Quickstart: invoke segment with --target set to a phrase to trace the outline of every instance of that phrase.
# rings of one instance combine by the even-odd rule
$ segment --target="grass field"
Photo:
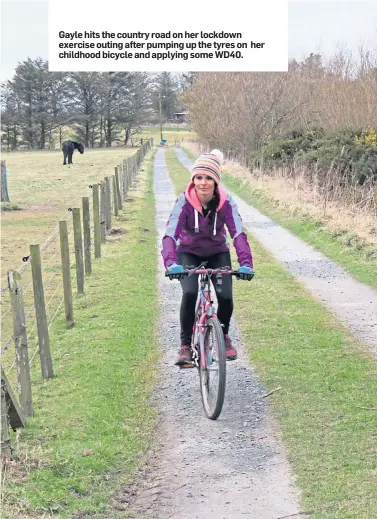
[[[130,201],[126,203],[118,219],[114,218],[114,227],[123,227],[126,233],[108,241],[102,250],[102,258],[93,262],[93,274],[86,279],[86,296],[74,296],[75,327],[67,331],[61,314],[53,324],[50,333],[55,378],[43,380],[35,363],[32,372],[35,417],[29,420],[27,428],[12,436],[14,462],[8,466],[3,474],[2,517],[6,519],[113,517],[107,510],[111,497],[121,485],[126,483],[140,465],[154,430],[155,413],[149,401],[155,381],[154,367],[157,361],[156,333],[157,297],[156,263],[157,259],[152,182],[152,164],[150,155],[140,176],[137,188],[130,191]]]
[[[60,150],[5,153],[3,157],[6,161],[8,172],[8,189],[11,202],[21,207],[19,211],[4,211],[1,215],[2,232],[1,241],[1,286],[6,285],[6,273],[8,269],[14,269],[22,265],[22,257],[29,255],[29,244],[42,244],[58,224],[60,217],[66,217],[69,207],[81,207],[83,196],[91,196],[92,192],[88,185],[103,180],[105,176],[114,174],[114,167],[127,157],[135,153],[138,148],[114,148],[86,149],[82,156],[75,150],[72,166],[63,166],[63,155]],[[169,145],[174,145],[184,139],[195,138],[195,134],[183,128],[168,126],[163,126],[163,137],[167,140]],[[160,126],[143,127],[138,137],[153,138],[156,145],[160,142]]]
[[[114,148],[110,149],[86,149],[82,156],[76,150],[73,156],[73,165],[63,166],[63,155],[61,151],[38,151],[3,154],[7,165],[9,194],[11,202],[17,204],[21,210],[1,213],[2,233],[1,255],[2,273],[2,287],[4,275],[8,269],[19,267],[22,263],[22,257],[29,255],[29,244],[42,244],[51,233],[58,223],[61,216],[66,216],[70,207],[81,207],[83,196],[92,196],[92,190],[88,187],[95,182],[103,180],[105,176],[114,174],[114,167],[127,157],[135,153],[137,148]]]
[[[1,217],[2,234],[1,239],[1,286],[3,290],[1,305],[2,348],[5,348],[2,354],[2,364],[6,372],[12,365],[14,357],[14,347],[12,338],[13,326],[9,295],[7,288],[7,270],[23,267],[21,283],[24,293],[24,300],[29,347],[31,354],[38,347],[30,262],[23,263],[22,258],[30,254],[30,244],[44,244],[49,237],[54,236],[41,255],[43,274],[44,292],[48,322],[51,322],[62,295],[61,280],[59,235],[56,231],[60,219],[67,220],[69,230],[72,226],[72,214],[67,208],[81,207],[83,195],[89,198],[92,211],[92,190],[88,187],[94,183],[103,180],[105,176],[114,174],[114,167],[127,157],[135,153],[138,148],[130,149],[115,148],[113,149],[85,150],[84,155],[74,152],[72,166],[63,166],[63,152],[43,151],[11,153],[6,155],[10,200],[21,208],[16,211],[2,212]],[[72,281],[73,292],[76,293],[75,276],[73,234],[69,235],[71,255]],[[16,381],[16,374],[14,368],[9,374],[9,380],[13,387]]]
[[[196,134],[188,129],[188,128],[176,126],[163,125],[162,130],[162,134],[163,138],[167,140],[168,145],[172,146],[176,145],[180,145],[184,140],[190,140],[196,138]],[[149,126],[147,127],[143,127],[141,133],[137,135],[137,137],[148,138],[153,138],[155,146],[159,144],[161,140],[160,126]]]

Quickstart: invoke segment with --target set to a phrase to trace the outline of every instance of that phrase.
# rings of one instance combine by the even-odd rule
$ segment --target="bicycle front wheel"
[[[205,340],[206,368],[203,367],[203,359],[200,357],[199,368],[201,393],[204,410],[208,418],[213,420],[217,419],[221,412],[224,402],[226,382],[226,361],[224,336],[218,318],[214,317],[207,320],[207,328],[205,336]]]

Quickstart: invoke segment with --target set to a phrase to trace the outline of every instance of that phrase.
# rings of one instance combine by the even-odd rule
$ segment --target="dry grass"
[[[348,203],[344,198],[332,195],[325,189],[320,191],[315,182],[310,184],[304,170],[296,170],[294,174],[288,176],[285,171],[280,169],[272,172],[271,176],[264,174],[260,171],[253,171],[253,174],[238,164],[227,164],[227,170],[232,176],[243,179],[255,189],[260,190],[270,199],[274,200],[277,205],[292,215],[299,214],[308,216],[318,221],[324,222],[329,229],[334,232],[352,231],[364,244],[377,245],[377,224],[376,215],[361,201],[356,199]],[[372,195],[366,190],[364,197],[368,198]]]
[[[229,174],[236,178],[241,179],[256,190],[262,191],[265,196],[291,215],[305,215],[324,223],[330,231],[342,233],[346,231],[350,231],[359,238],[362,243],[373,246],[377,245],[377,216],[375,212],[369,209],[377,197],[376,188],[370,187],[362,194],[355,188],[348,190],[347,199],[335,190],[331,195],[329,190],[324,189],[320,190],[315,182],[310,183],[303,169],[295,169],[293,173],[280,169],[269,171],[268,175],[259,170],[254,170],[253,173],[236,161],[227,161],[224,168],[224,175]],[[208,147],[197,142],[185,142],[184,146],[195,155],[208,151]]]

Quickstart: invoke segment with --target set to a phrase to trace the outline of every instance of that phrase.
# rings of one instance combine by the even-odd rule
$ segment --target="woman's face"
[[[204,174],[196,174],[193,180],[196,191],[200,199],[206,199],[210,200],[213,196],[215,187],[215,182],[213,178]]]

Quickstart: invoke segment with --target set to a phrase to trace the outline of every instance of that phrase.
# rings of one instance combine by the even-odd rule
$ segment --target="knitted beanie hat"
[[[213,150],[209,153],[205,153],[198,157],[192,167],[191,180],[193,181],[194,177],[199,174],[206,175],[210,177],[219,185],[221,179],[220,168],[223,161],[222,153],[218,150]]]

